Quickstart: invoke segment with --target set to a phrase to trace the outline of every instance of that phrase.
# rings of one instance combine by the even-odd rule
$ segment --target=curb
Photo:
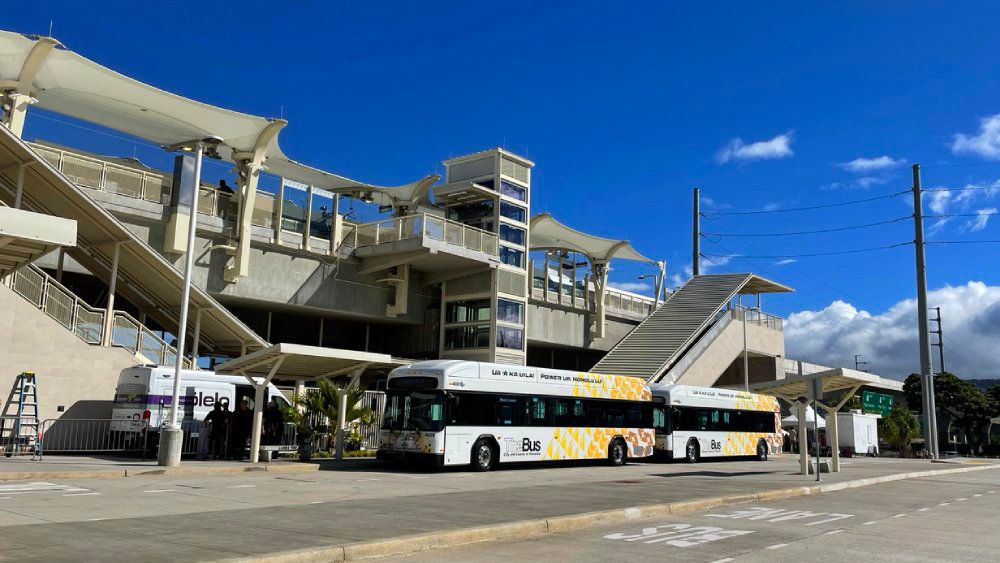
[[[106,479],[148,476],[180,476],[221,475],[265,472],[282,473],[300,473],[315,472],[319,470],[319,466],[315,464],[298,464],[280,465],[270,464],[266,465],[229,467],[188,467],[166,468],[141,467],[120,469],[96,470],[38,471],[18,472],[0,472],[0,481],[71,479]]]
[[[250,561],[261,563],[331,561],[349,561],[403,555],[435,549],[516,538],[523,539],[538,537],[551,533],[578,531],[582,528],[745,503],[820,494],[910,479],[994,469],[1000,469],[999,464],[903,473],[812,486],[803,486],[752,493],[609,510],[542,519],[521,521],[376,540],[372,541],[282,552],[262,556],[233,558],[227,561]]]

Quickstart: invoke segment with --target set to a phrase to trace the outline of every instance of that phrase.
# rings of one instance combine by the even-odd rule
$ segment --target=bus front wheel
[[[767,461],[768,457],[768,448],[766,444],[763,440],[760,440],[757,445],[757,452],[756,459],[759,461]]]
[[[472,465],[475,471],[483,472],[492,470],[496,466],[497,455],[492,443],[488,440],[484,438],[479,438],[472,447]]]
[[[697,463],[700,458],[700,451],[699,446],[696,440],[692,439],[687,443],[685,455],[685,460],[689,463]]]
[[[627,460],[627,449],[624,440],[616,437],[611,443],[609,447],[609,460],[612,466],[622,466],[626,464]]]

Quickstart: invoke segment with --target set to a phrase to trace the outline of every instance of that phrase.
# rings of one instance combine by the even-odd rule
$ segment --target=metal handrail
[[[170,185],[166,175],[154,173],[144,170],[110,162],[71,151],[28,142],[29,146],[52,165],[78,185],[102,191],[110,192],[157,203],[163,203],[170,196]]]
[[[137,354],[159,365],[173,365],[176,360],[177,350],[125,311],[114,311],[111,345],[128,349],[132,354]],[[191,368],[191,360],[184,358],[182,365],[186,368]]]
[[[14,272],[13,290],[86,342],[93,344],[100,343],[101,330],[103,326],[105,311],[89,305],[52,277],[33,264],[30,264]]]
[[[345,241],[349,240],[354,248],[377,245],[420,237],[442,242],[495,256],[499,256],[499,236],[494,233],[442,217],[426,213],[418,213],[399,217],[395,217],[357,225],[352,232],[345,236]]]
[[[754,324],[774,330],[779,331],[783,331],[783,319],[773,315],[765,313],[756,309],[743,306],[738,306],[732,309],[732,315],[735,320],[742,320],[746,315],[747,323]]]

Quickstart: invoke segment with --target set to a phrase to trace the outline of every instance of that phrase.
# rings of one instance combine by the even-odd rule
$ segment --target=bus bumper
[[[386,450],[379,449],[376,453],[376,459],[385,462],[398,462],[418,464],[439,467],[444,465],[444,454],[437,454],[418,452]]]

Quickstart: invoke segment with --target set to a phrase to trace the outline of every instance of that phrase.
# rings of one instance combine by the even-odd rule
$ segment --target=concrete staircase
[[[596,372],[639,377],[655,382],[681,358],[707,329],[720,319],[719,313],[751,278],[751,274],[715,274],[697,276],[688,281],[651,315],[634,329],[591,369]]]

